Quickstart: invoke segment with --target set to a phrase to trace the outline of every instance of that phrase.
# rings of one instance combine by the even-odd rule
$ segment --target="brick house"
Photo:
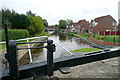
[[[111,31],[116,31],[117,29],[116,30],[117,23],[115,19],[111,16],[109,15],[104,16],[98,17],[93,20],[92,19],[90,23],[84,19],[82,20],[80,20],[76,23],[71,24],[73,25],[68,25],[66,30],[68,31],[66,32],[73,32],[81,34],[89,34],[90,35],[94,33],[99,35],[100,32]]]
[[[94,33],[99,34],[99,32],[104,31],[102,32],[109,31],[115,31],[116,29],[117,23],[115,19],[111,16],[109,15],[104,16],[98,17],[93,20],[91,20],[90,24],[89,22],[89,26],[88,30],[89,28],[88,33]]]
[[[74,23],[70,25],[68,25],[66,31],[68,32],[81,33],[82,29],[85,25],[89,23],[89,22],[84,19],[82,20],[80,20],[76,23]]]

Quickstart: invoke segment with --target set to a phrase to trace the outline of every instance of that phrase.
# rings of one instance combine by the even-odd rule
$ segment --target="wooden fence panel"
[[[120,35],[120,31],[104,31],[106,32],[102,31],[98,33],[100,34],[98,35]]]

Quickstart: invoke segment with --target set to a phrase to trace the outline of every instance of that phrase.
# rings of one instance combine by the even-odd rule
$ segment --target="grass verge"
[[[77,49],[70,52],[92,52],[101,50],[103,49],[93,48],[79,48],[81,49]]]
[[[74,36],[74,33],[70,32],[65,33],[69,36]]]
[[[36,37],[45,36],[49,36],[51,35],[47,32],[43,32],[33,35]],[[0,44],[0,50],[5,49],[6,49],[6,44],[4,43],[2,44]],[[17,41],[20,42],[27,42],[27,40],[22,40],[24,41]],[[28,41],[30,41],[30,42],[36,39],[32,39]],[[21,46],[25,44],[20,44],[17,46]]]
[[[49,36],[51,35],[47,32],[40,32],[42,33],[38,33],[34,35],[36,37],[45,36]]]
[[[0,44],[0,50],[5,49],[6,49],[6,43],[2,43],[4,44]],[[24,41],[16,41],[19,42],[27,42],[27,40],[22,40]],[[30,42],[34,40],[36,39],[32,39],[30,40],[28,41]],[[18,44],[18,46],[21,46],[25,44],[23,44]]]
[[[85,34],[75,34],[82,37],[88,38],[89,36]]]
[[[108,35],[104,36],[105,40],[104,41],[116,43],[120,43],[120,35]]]

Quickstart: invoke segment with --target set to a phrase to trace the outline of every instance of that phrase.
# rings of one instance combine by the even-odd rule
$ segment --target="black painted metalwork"
[[[47,48],[46,46],[47,50],[47,72],[48,76],[52,76],[53,74],[54,65],[53,62],[53,54],[55,47],[55,45],[54,45],[52,40],[48,40],[47,43]]]
[[[9,71],[8,77],[9,75],[9,79],[15,80],[21,78],[19,77],[21,74],[19,76],[19,71],[20,73],[18,66],[17,67],[18,63],[17,64],[18,61],[17,56],[18,58],[17,54],[17,50],[26,49],[31,49],[42,48],[46,48],[47,50],[47,70],[46,68],[47,74],[45,75],[52,76],[53,74],[54,65],[53,62],[53,53],[55,50],[55,43],[54,45],[52,40],[48,40],[43,42],[44,41],[40,42],[36,42],[39,43],[47,43],[47,46],[43,47],[45,46],[38,47],[28,48],[17,48],[17,42],[15,40],[11,40],[10,42],[9,40],[9,46],[8,44],[9,49],[9,53],[6,54],[6,58],[9,64],[9,69],[8,73]],[[33,71],[31,74],[32,76],[36,75]],[[5,80],[6,80],[6,78],[8,79],[6,75],[6,77]],[[29,43],[28,41],[27,43]],[[33,43],[35,43],[34,41]],[[3,77],[2,79],[4,79]]]
[[[9,41],[9,44],[7,45],[9,49],[9,50],[6,55],[6,59],[8,60],[9,64],[9,69],[5,69],[1,71],[0,71],[2,74],[1,76],[0,74],[0,78],[2,78],[2,80],[14,80],[23,79],[35,76],[36,75],[44,76],[45,75],[52,76],[54,71],[57,70],[58,70],[63,67],[71,67],[79,65],[88,63],[97,61],[107,59],[116,57],[120,56],[120,50],[108,50],[110,49],[95,52],[87,53],[83,55],[79,55],[67,56],[63,58],[54,59],[53,61],[53,53],[55,50],[55,45],[52,40],[49,40],[44,42],[48,44],[47,45],[46,47],[42,47],[42,48],[46,48],[47,50],[47,61],[36,63],[31,64],[23,66],[18,67],[17,64],[18,66],[17,54],[17,50],[19,49],[18,47],[17,49],[17,44],[21,44],[20,43],[16,43],[16,41]],[[21,49],[31,49],[29,48],[20,48]],[[37,43],[35,42],[30,42],[29,43],[33,44],[31,43]],[[26,44],[29,42],[25,42],[25,43],[22,44]],[[44,43],[42,42],[36,42],[39,43]],[[6,41],[8,40],[6,37]],[[40,46],[39,48],[41,48]],[[7,36],[7,33],[6,34]]]
[[[19,42],[16,44],[29,44],[40,43],[47,43],[47,41],[41,41],[39,42]]]
[[[60,69],[58,68],[65,67],[69,67],[67,66],[71,67],[84,64],[97,61],[107,59],[116,57],[120,56],[120,50],[116,50],[114,51],[108,51],[106,52],[102,51],[104,52],[88,55],[79,55],[69,56],[62,58],[54,59],[53,64],[54,62],[54,67],[53,71],[58,70]],[[43,62],[41,62],[27,65],[19,67],[19,78],[22,79],[28,78],[34,76],[34,74],[44,76],[45,74],[46,76],[48,72],[47,69],[47,62],[45,61]],[[4,73],[2,77],[2,80],[9,80],[10,75],[8,75],[8,70],[3,70],[3,74]],[[26,74],[23,74],[24,73]]]
[[[9,52],[9,48],[8,50],[9,46],[9,40],[8,31],[7,24],[3,25],[6,26],[4,28],[6,41],[6,46],[7,54]]]
[[[19,79],[19,74],[18,65],[18,61],[17,56],[18,58],[17,54],[17,50],[16,41],[12,40],[11,42],[10,40],[9,47],[9,53],[5,54],[7,55],[6,58],[8,60],[9,64],[9,71],[11,79]]]
[[[18,48],[17,50],[29,49],[37,49],[42,48],[46,48],[46,46],[40,46],[42,47],[37,47],[25,48]]]

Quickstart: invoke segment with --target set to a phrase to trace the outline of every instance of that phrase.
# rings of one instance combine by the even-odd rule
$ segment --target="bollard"
[[[6,59],[8,60],[9,64],[9,73],[11,77],[11,79],[16,80],[20,79],[19,78],[19,74],[18,65],[17,52],[17,48],[16,41],[12,41],[14,40],[10,41],[9,42],[9,53],[6,54]]]
[[[47,50],[47,72],[48,76],[52,76],[53,74],[54,65],[53,60],[53,53],[55,50],[55,45],[54,45],[52,40],[48,40],[47,43],[47,48],[46,46]]]

